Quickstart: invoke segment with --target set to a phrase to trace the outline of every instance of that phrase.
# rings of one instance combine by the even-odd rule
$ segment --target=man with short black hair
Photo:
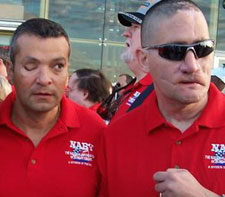
[[[98,192],[98,185],[100,181],[100,175],[96,160],[101,132],[105,125],[101,119],[94,113],[83,107],[77,105],[65,97],[64,93],[68,78],[68,74],[70,50],[70,45],[68,36],[64,29],[58,24],[48,19],[35,18],[27,21],[20,25],[14,33],[10,46],[10,53],[11,63],[8,76],[9,80],[15,87],[16,94],[10,94],[0,106],[0,157],[2,158],[0,164],[0,196],[21,196],[25,197],[38,196],[42,197],[65,196],[96,196]]]

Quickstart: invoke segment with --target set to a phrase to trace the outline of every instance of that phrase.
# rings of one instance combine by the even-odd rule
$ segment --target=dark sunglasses
[[[151,49],[157,49],[160,56],[166,59],[176,61],[180,61],[184,59],[186,55],[186,53],[190,50],[192,50],[196,57],[197,58],[201,58],[207,56],[214,51],[214,41],[212,40],[206,40],[191,44],[177,44],[173,43],[158,45],[147,47],[145,47],[143,48],[148,50]]]

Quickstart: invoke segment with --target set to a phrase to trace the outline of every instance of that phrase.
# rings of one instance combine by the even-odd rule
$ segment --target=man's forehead
[[[168,37],[166,38],[172,37],[172,38],[176,37],[176,40],[182,40],[183,36],[184,38],[188,33],[190,37],[191,35],[195,36],[197,40],[201,40],[204,38],[208,38],[209,34],[208,27],[207,23],[202,13],[195,10],[179,10],[179,11],[169,18],[165,16],[164,16],[157,21],[151,20],[148,26],[149,32],[149,34],[159,36],[161,40],[161,34],[162,34],[166,35],[162,37]],[[184,31],[181,35],[180,31]]]
[[[25,33],[21,35],[17,38],[17,42],[23,42],[25,40],[29,40],[27,41],[34,40],[38,40],[42,41],[43,39],[43,41],[50,40],[65,40],[67,42],[66,38],[64,36],[52,37],[48,36],[50,37],[42,37],[38,35],[34,34]]]
[[[61,54],[65,52],[67,52],[67,47],[69,52],[70,51],[70,47],[68,42],[65,37],[62,36],[58,37],[51,37],[43,38],[39,36],[25,34],[18,37],[17,42],[17,47],[18,53],[21,52],[26,51],[26,53],[29,52],[29,54],[39,53],[44,52],[42,53],[49,52],[54,52],[54,54]]]

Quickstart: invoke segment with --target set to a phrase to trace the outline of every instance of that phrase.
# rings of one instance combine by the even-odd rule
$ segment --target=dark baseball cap
[[[139,9],[135,12],[119,12],[118,15],[118,19],[120,23],[124,26],[131,26],[131,23],[140,24],[142,24],[142,22],[146,13],[152,6],[162,0],[150,0],[145,2],[138,8]]]

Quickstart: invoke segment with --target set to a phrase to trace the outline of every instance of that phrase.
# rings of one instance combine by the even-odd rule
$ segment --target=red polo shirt
[[[98,107],[102,104],[100,103],[96,103],[90,107],[88,108],[91,110],[95,112],[97,112]]]
[[[111,121],[114,121],[118,119],[121,115],[125,114],[130,107],[141,93],[150,85],[153,83],[152,78],[149,73],[146,76],[132,86],[133,87],[128,86],[126,90],[123,92],[126,92],[129,88],[130,92],[129,93],[122,96],[121,101],[121,102],[117,111],[113,117]]]
[[[99,148],[99,140],[101,136],[101,131],[105,126],[102,120],[93,112],[70,101],[63,96],[61,104],[61,114],[56,124],[41,141],[36,148],[30,139],[19,129],[11,122],[11,115],[12,107],[15,97],[11,94],[0,106],[0,183],[0,197],[20,196],[27,197],[34,197],[79,196],[94,197],[98,189],[100,175],[96,162],[97,153]]]
[[[153,180],[153,174],[158,171],[165,171],[169,168],[180,168],[189,170],[202,185],[208,189],[220,195],[225,194],[225,95],[219,92],[213,84],[210,87],[208,104],[203,111],[200,117],[194,122],[192,126],[183,133],[165,120],[159,111],[157,104],[155,92],[153,92],[148,102],[135,110],[122,117],[117,121],[112,124],[106,129],[104,142],[106,147],[105,151],[107,167],[103,177],[107,177],[109,197],[123,197],[127,196],[138,197],[157,197],[160,195],[154,191],[155,184]]]

